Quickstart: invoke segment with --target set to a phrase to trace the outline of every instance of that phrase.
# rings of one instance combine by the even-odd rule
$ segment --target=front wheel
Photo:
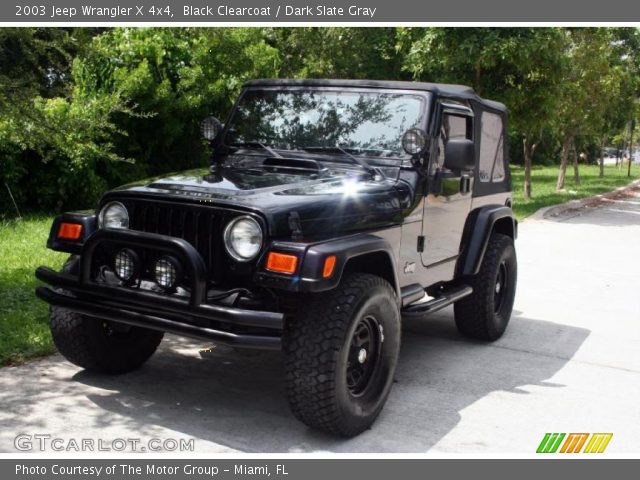
[[[391,285],[383,279],[374,275],[357,273],[347,276],[335,290],[314,298],[305,311],[297,314],[288,322],[285,336],[286,376],[288,400],[292,411],[299,420],[313,428],[348,437],[355,436],[369,427],[376,419],[383,407],[391,388],[400,346],[400,317],[398,300]]]
[[[157,348],[163,337],[163,332],[156,331],[90,317],[58,307],[51,307],[49,321],[53,339],[58,350],[67,360],[87,370],[98,373],[115,374],[127,373],[138,368],[150,358]]]
[[[459,332],[468,337],[486,341],[495,341],[502,336],[509,322],[513,307],[517,278],[517,262],[513,239],[505,234],[494,233],[491,237],[482,263],[478,274],[466,279],[473,289],[473,293],[454,304],[455,321]]]
[[[58,307],[51,306],[49,316],[49,323],[54,343],[61,354],[69,361],[87,370],[100,373],[117,374],[129,372],[138,368],[152,356],[163,338],[163,332],[156,331],[95,318],[84,315]],[[79,258],[72,256],[63,267],[63,272],[70,273],[77,273]]]

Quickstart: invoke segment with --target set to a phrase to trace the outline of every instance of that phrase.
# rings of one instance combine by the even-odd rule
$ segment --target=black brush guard
[[[195,248],[185,240],[164,235],[128,230],[114,230],[106,229],[95,232],[85,243],[82,248],[78,275],[56,272],[49,268],[39,267],[36,271],[36,277],[52,286],[37,286],[36,295],[48,303],[96,318],[212,341],[232,346],[276,350],[281,349],[281,337],[283,326],[283,314],[275,312],[258,311],[225,306],[206,302],[207,277],[204,261]],[[97,247],[104,242],[154,250],[172,254],[182,262],[190,283],[190,298],[164,295],[148,291],[99,283],[92,279],[94,253]],[[259,330],[260,334],[237,332],[240,330]]]

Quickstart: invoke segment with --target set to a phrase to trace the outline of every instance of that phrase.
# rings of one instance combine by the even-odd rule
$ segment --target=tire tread
[[[503,332],[495,332],[490,326],[490,320],[495,315],[493,311],[493,297],[494,269],[504,251],[513,247],[513,239],[507,235],[496,233],[492,233],[480,270],[476,275],[468,277],[465,281],[473,288],[473,294],[455,303],[454,308],[456,326],[461,333],[468,337],[484,341],[492,341],[497,340]]]
[[[287,396],[294,416],[310,427],[330,433],[349,437],[359,433],[360,429],[349,424],[342,419],[337,401],[335,381],[332,374],[337,368],[338,353],[345,339],[345,335],[349,327],[352,313],[358,302],[373,287],[382,287],[388,289],[390,295],[397,301],[396,295],[389,283],[377,276],[369,274],[352,274],[344,279],[340,286],[335,290],[315,297],[291,321],[296,323],[295,328],[288,327],[285,333],[286,377]]]

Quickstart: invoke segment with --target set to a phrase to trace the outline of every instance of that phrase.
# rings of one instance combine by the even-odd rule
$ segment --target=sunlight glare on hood
[[[346,197],[351,197],[357,195],[361,188],[361,183],[357,179],[349,178],[343,182],[343,195]]]

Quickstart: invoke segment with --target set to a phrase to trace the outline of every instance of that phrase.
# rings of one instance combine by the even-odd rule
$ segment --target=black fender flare
[[[388,241],[380,237],[370,234],[363,234],[355,236],[344,238],[314,245],[307,249],[301,271],[302,281],[315,291],[333,289],[340,283],[346,267],[350,261],[360,257],[370,256],[371,261],[375,260],[374,255],[380,256],[389,262],[385,278],[389,280],[397,295],[400,299],[399,280],[398,282],[396,263],[392,248]],[[336,255],[336,265],[332,276],[326,279],[321,278],[325,258],[332,255]],[[385,266],[375,265],[376,269],[380,267],[386,270]]]
[[[297,254],[301,260],[298,272],[293,277],[276,274],[264,270],[265,259],[259,262],[263,269],[257,274],[256,279],[260,284],[290,291],[307,292],[319,292],[331,290],[337,287],[341,280],[348,265],[353,261],[362,261],[363,271],[371,273],[384,272],[383,277],[391,284],[399,298],[401,298],[396,265],[397,264],[393,249],[388,241],[374,234],[365,233],[331,240],[324,242],[303,245],[290,242],[273,242],[268,250]],[[332,274],[327,278],[323,278],[323,271],[326,258],[333,255],[337,258]]]
[[[472,210],[468,216],[464,227],[459,258],[456,269],[456,277],[478,274],[481,265],[492,233],[496,231],[511,236],[514,240],[517,236],[517,222],[510,207],[503,205],[486,205]]]
[[[97,224],[97,215],[92,211],[82,211],[80,212],[66,212],[55,217],[52,224],[47,242],[47,248],[56,251],[77,254],[81,252],[83,245],[92,234],[98,229]],[[61,239],[58,238],[58,231],[62,223],[74,223],[82,225],[81,236],[78,240],[74,241]]]

